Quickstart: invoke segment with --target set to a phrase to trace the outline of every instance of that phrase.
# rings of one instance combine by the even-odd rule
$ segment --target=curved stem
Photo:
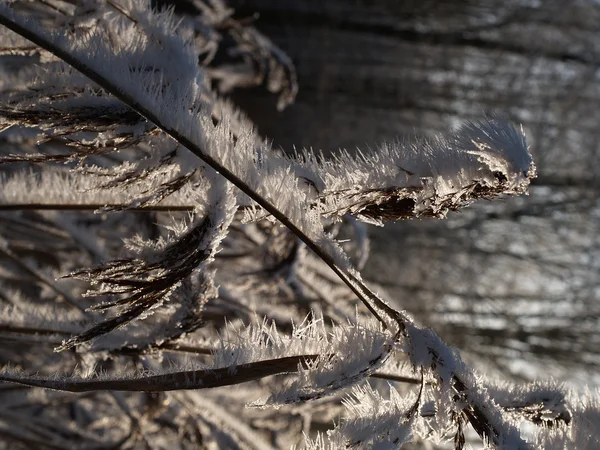
[[[388,329],[389,325],[379,313],[384,312],[393,321],[398,322],[397,313],[380,299],[364,282],[337,265],[332,256],[317,244],[286,215],[252,188],[242,179],[206,152],[198,145],[178,130],[164,125],[159,116],[150,108],[136,100],[133,95],[123,91],[118,85],[99,73],[87,64],[45,36],[47,32],[35,30],[20,23],[10,8],[5,6],[0,9],[0,23],[18,34],[53,54],[77,70],[142,116],[151,122],[223,176],[291,231],[301,240],[338,275],[343,282],[347,285],[376,318]]]

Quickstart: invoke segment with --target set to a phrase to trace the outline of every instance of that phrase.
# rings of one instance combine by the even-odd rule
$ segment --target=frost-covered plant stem
[[[342,268],[335,260],[335,256],[316,243],[311,237],[283,212],[252,188],[242,179],[205,151],[198,142],[191,139],[183,131],[171,126],[165,125],[161,117],[151,107],[144,104],[144,98],[137,98],[124,90],[106,76],[61,45],[61,40],[46,32],[37,24],[23,20],[12,12],[7,6],[0,5],[0,23],[15,32],[57,56],[154,124],[223,176],[295,234],[339,276],[357,296],[372,313],[376,317],[386,326],[390,326],[395,322],[402,327],[398,319],[398,313],[389,307],[354,274]],[[188,114],[201,114],[202,110],[188,111]]]

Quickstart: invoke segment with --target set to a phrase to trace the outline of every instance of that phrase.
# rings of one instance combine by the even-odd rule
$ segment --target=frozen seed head
[[[453,143],[458,149],[475,156],[482,165],[480,170],[491,172],[493,177],[508,188],[518,191],[528,186],[529,180],[536,177],[536,169],[527,145],[526,138],[522,128],[517,129],[513,124],[496,115],[492,115],[478,121],[466,123],[459,131]]]

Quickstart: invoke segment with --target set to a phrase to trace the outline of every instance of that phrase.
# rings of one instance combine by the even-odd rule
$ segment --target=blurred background
[[[390,299],[459,348],[465,358],[486,371],[525,379],[553,377],[578,383],[600,385],[600,237],[599,180],[600,94],[600,2],[592,0],[455,0],[228,0],[237,20],[250,21],[294,60],[300,89],[295,102],[280,113],[276,108],[277,99],[262,87],[233,91],[233,99],[250,115],[262,134],[287,151],[303,147],[330,152],[342,147],[350,150],[376,148],[378,142],[444,132],[494,110],[523,125],[539,172],[528,197],[478,204],[461,213],[452,213],[447,220],[408,221],[370,229],[372,253],[364,275],[384,287]]]

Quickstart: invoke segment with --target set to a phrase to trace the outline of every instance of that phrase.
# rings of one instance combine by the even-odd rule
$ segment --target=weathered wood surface
[[[353,0],[232,0],[228,3],[236,10],[236,17],[251,17],[255,11],[258,15],[254,25],[291,55],[297,67],[300,89],[296,103],[281,114],[274,109],[274,100],[265,98],[264,91],[238,92],[236,98],[250,113],[262,132],[287,149],[294,146],[330,150],[338,148],[364,148],[414,132],[423,133],[435,132],[479,116],[485,111],[499,111],[525,124],[538,165],[547,173],[567,174],[589,169],[589,159],[598,152],[597,125],[600,121],[600,110],[597,106],[600,95],[598,68],[600,61],[600,5],[590,1],[572,2],[568,9],[558,0],[535,3],[522,0],[437,1]]]

